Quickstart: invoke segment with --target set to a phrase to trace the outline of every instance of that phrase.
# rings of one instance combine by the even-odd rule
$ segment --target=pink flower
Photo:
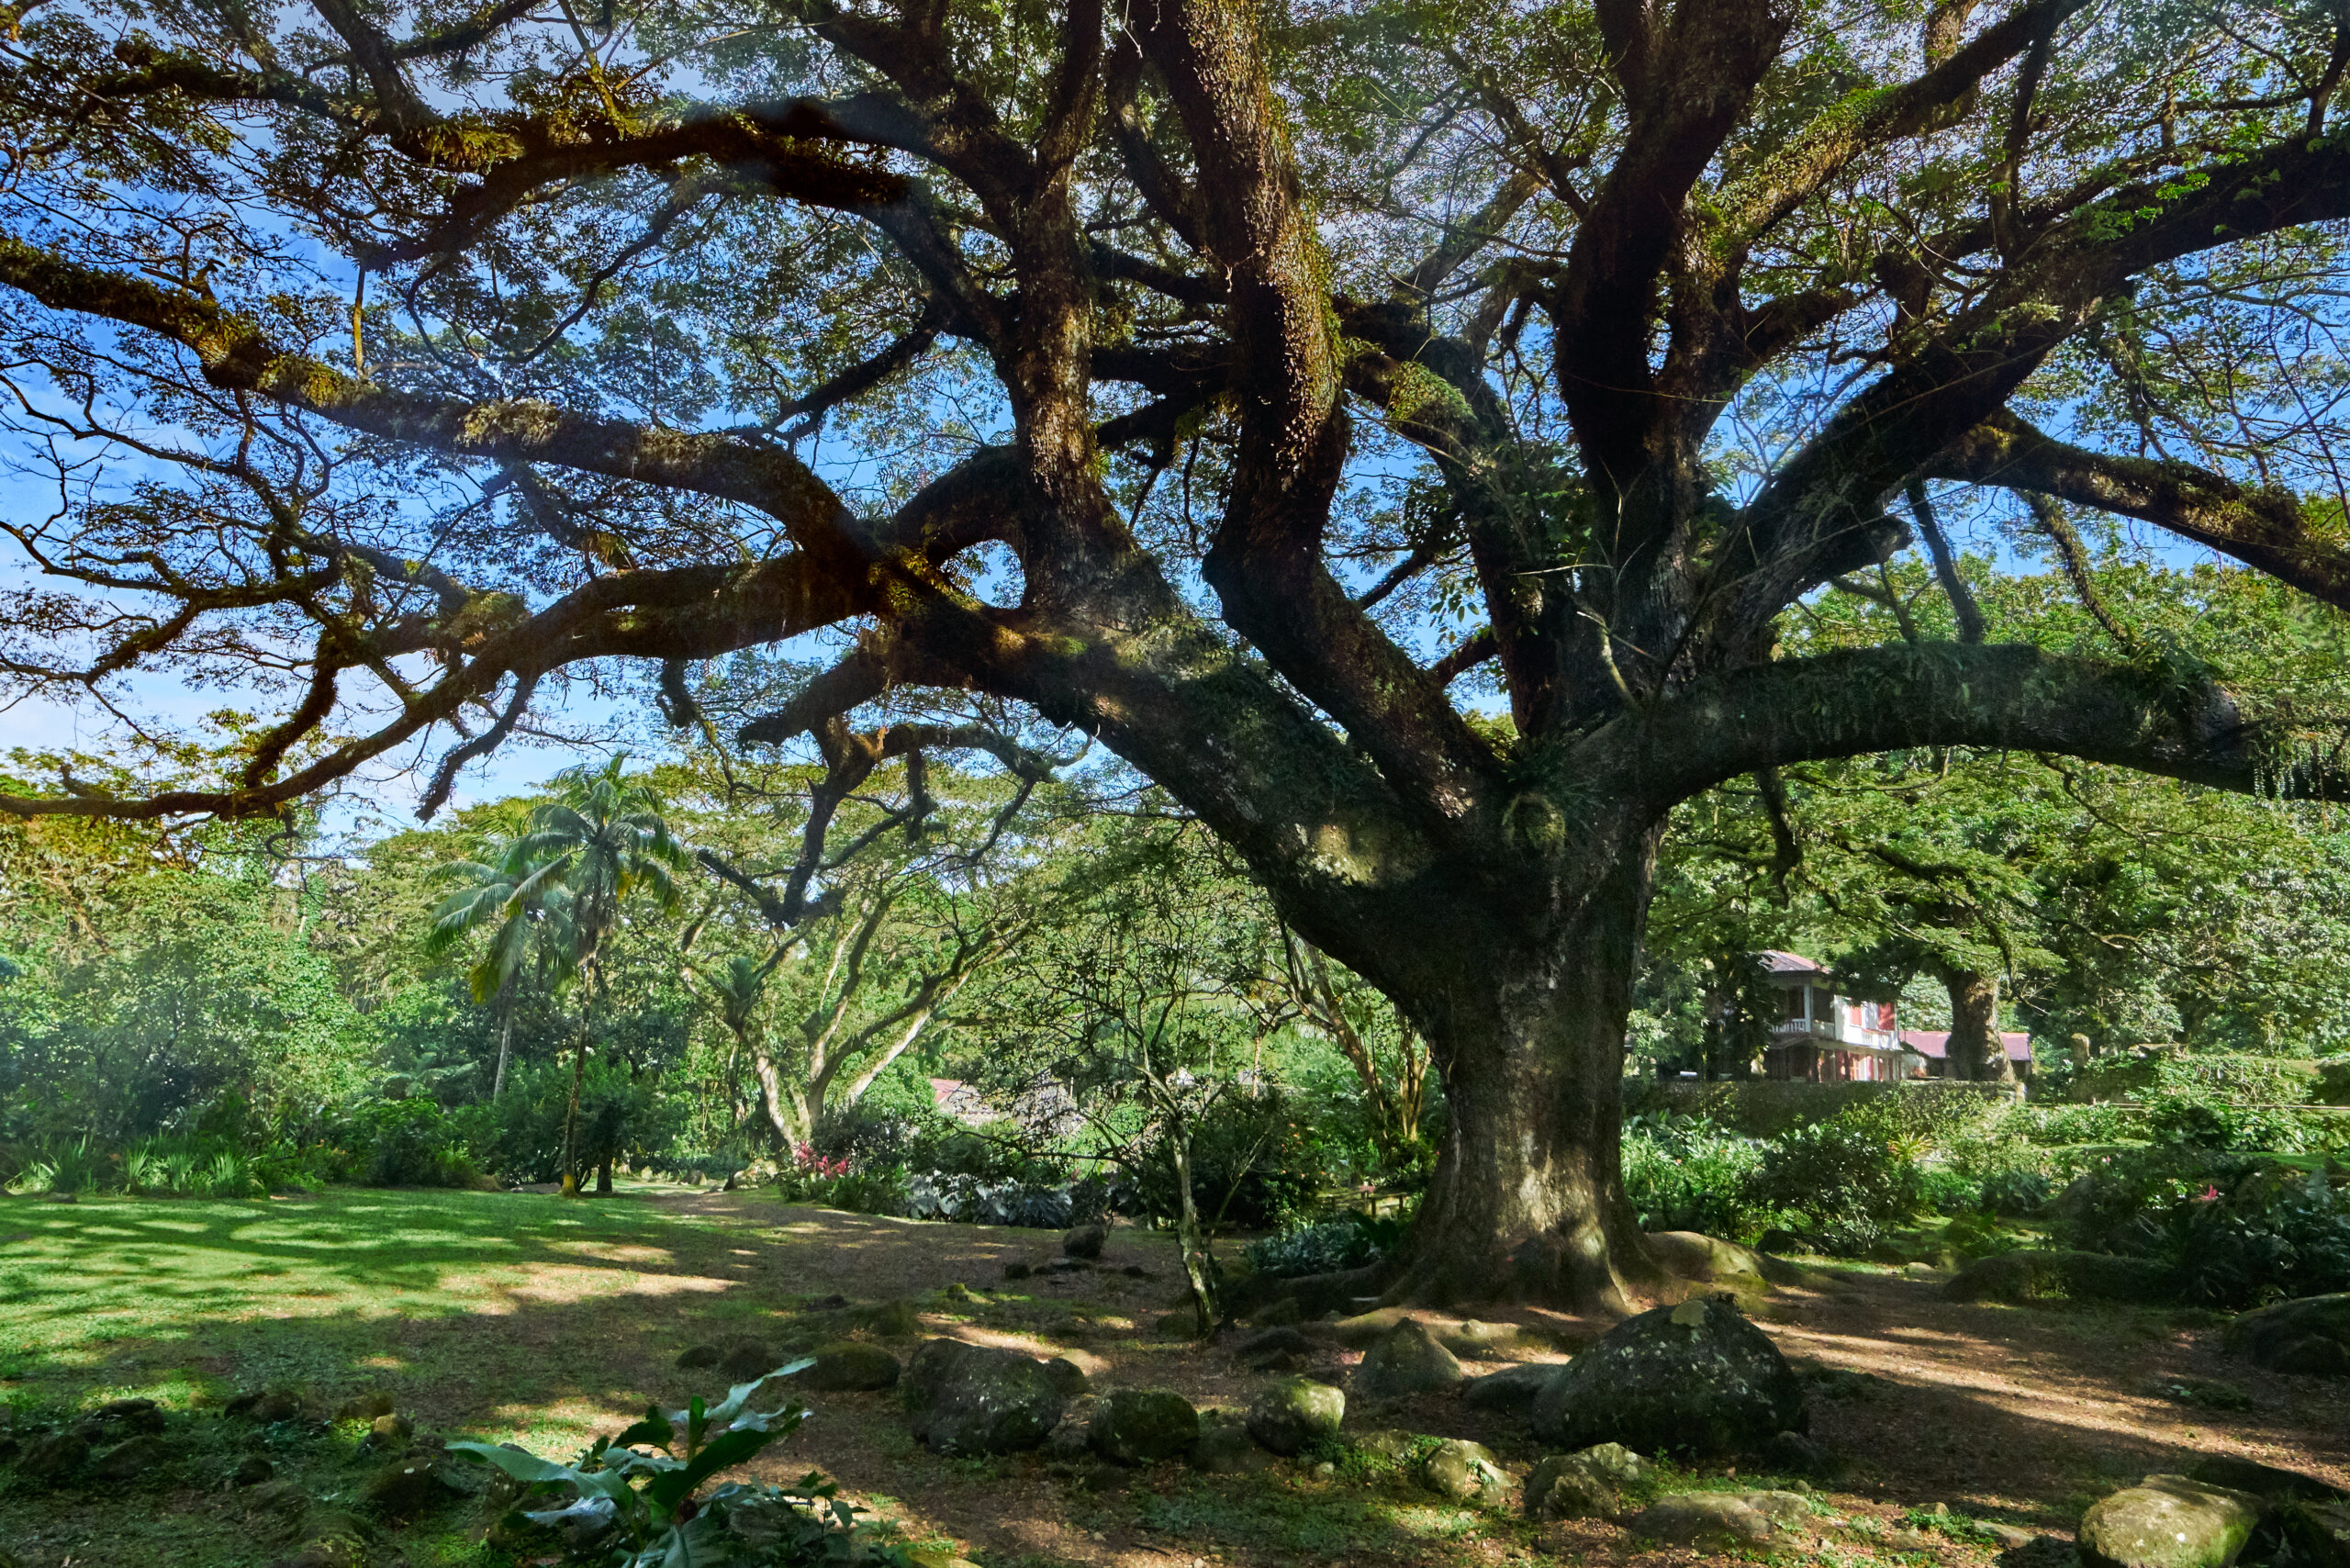
[[[2198,1195],[2197,1201],[2206,1203],[2217,1200],[2220,1195],[2215,1184],[2207,1186],[2203,1193]]]

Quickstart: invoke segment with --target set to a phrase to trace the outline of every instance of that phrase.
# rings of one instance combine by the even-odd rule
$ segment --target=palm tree
[[[650,783],[624,775],[625,753],[596,770],[581,764],[555,775],[556,798],[535,808],[512,852],[560,877],[566,892],[570,940],[566,969],[583,982],[583,1006],[565,1130],[563,1193],[569,1197],[578,1193],[576,1123],[589,1027],[595,1007],[604,1000],[601,966],[603,944],[620,921],[623,902],[632,896],[650,897],[660,909],[673,907],[678,894],[673,872],[684,863],[688,853],[671,835],[661,815],[665,804]]]
[[[489,926],[493,935],[481,958],[467,973],[475,1002],[496,1004],[500,1043],[491,1092],[493,1101],[500,1097],[509,1064],[514,997],[518,977],[535,957],[543,967],[567,971],[570,940],[569,891],[554,862],[533,862],[520,848],[519,840],[492,845],[487,859],[453,862],[436,870],[436,879],[464,882],[435,908],[425,942],[427,955],[441,958],[477,930]]]

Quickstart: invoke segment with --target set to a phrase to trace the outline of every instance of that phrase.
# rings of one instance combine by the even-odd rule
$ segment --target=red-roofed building
[[[1921,1059],[1922,1065],[1914,1076],[1942,1078],[1949,1076],[1948,1031],[1904,1030],[1899,1035],[1900,1045]],[[2023,1032],[2003,1032],[1999,1036],[2006,1054],[2019,1079],[2029,1081],[2034,1060],[2030,1035]]]
[[[1837,980],[1825,967],[1801,955],[1774,950],[1758,955],[1767,985],[1777,994],[1776,1014],[1764,1052],[1766,1078],[1818,1081],[1890,1081],[1919,1075],[1897,1032],[1894,1002],[1841,995]]]

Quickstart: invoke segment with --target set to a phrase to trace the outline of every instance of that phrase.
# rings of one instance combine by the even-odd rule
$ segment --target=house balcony
[[[1788,1019],[1773,1026],[1770,1042],[1774,1047],[1800,1044],[1823,1044],[1851,1048],[1890,1052],[1901,1049],[1897,1031],[1871,1028],[1828,1020]]]

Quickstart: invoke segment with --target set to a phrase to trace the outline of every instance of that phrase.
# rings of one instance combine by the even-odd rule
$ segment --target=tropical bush
[[[1883,1126],[1848,1112],[1832,1120],[1785,1132],[1767,1145],[1752,1190],[1760,1204],[1786,1215],[1785,1222],[1811,1235],[1827,1252],[1850,1256],[1864,1254],[1894,1228],[1913,1217],[1923,1204],[1922,1182],[1910,1150]]]
[[[1767,1145],[1762,1140],[1725,1131],[1706,1118],[1655,1112],[1628,1119],[1623,1138],[1623,1167],[1627,1193],[1645,1231],[1692,1230],[1732,1239],[1750,1238],[1772,1222],[1760,1208],[1755,1189]]]
[[[1249,1242],[1243,1254],[1253,1271],[1289,1278],[1364,1267],[1380,1260],[1401,1240],[1407,1224],[1404,1219],[1348,1215]]]
[[[763,1568],[915,1567],[908,1551],[857,1521],[857,1513],[821,1474],[811,1473],[792,1488],[733,1482],[701,1490],[713,1476],[745,1463],[802,1424],[810,1411],[796,1404],[760,1413],[749,1402],[767,1383],[812,1364],[804,1361],[730,1390],[726,1399],[708,1408],[698,1396],[681,1410],[648,1406],[644,1417],[614,1437],[598,1439],[574,1464],[558,1463],[513,1447],[455,1441],[448,1449],[494,1466],[523,1487],[523,1504],[512,1512],[519,1523],[597,1545],[590,1554],[627,1568],[677,1568],[696,1562],[759,1564]]]

